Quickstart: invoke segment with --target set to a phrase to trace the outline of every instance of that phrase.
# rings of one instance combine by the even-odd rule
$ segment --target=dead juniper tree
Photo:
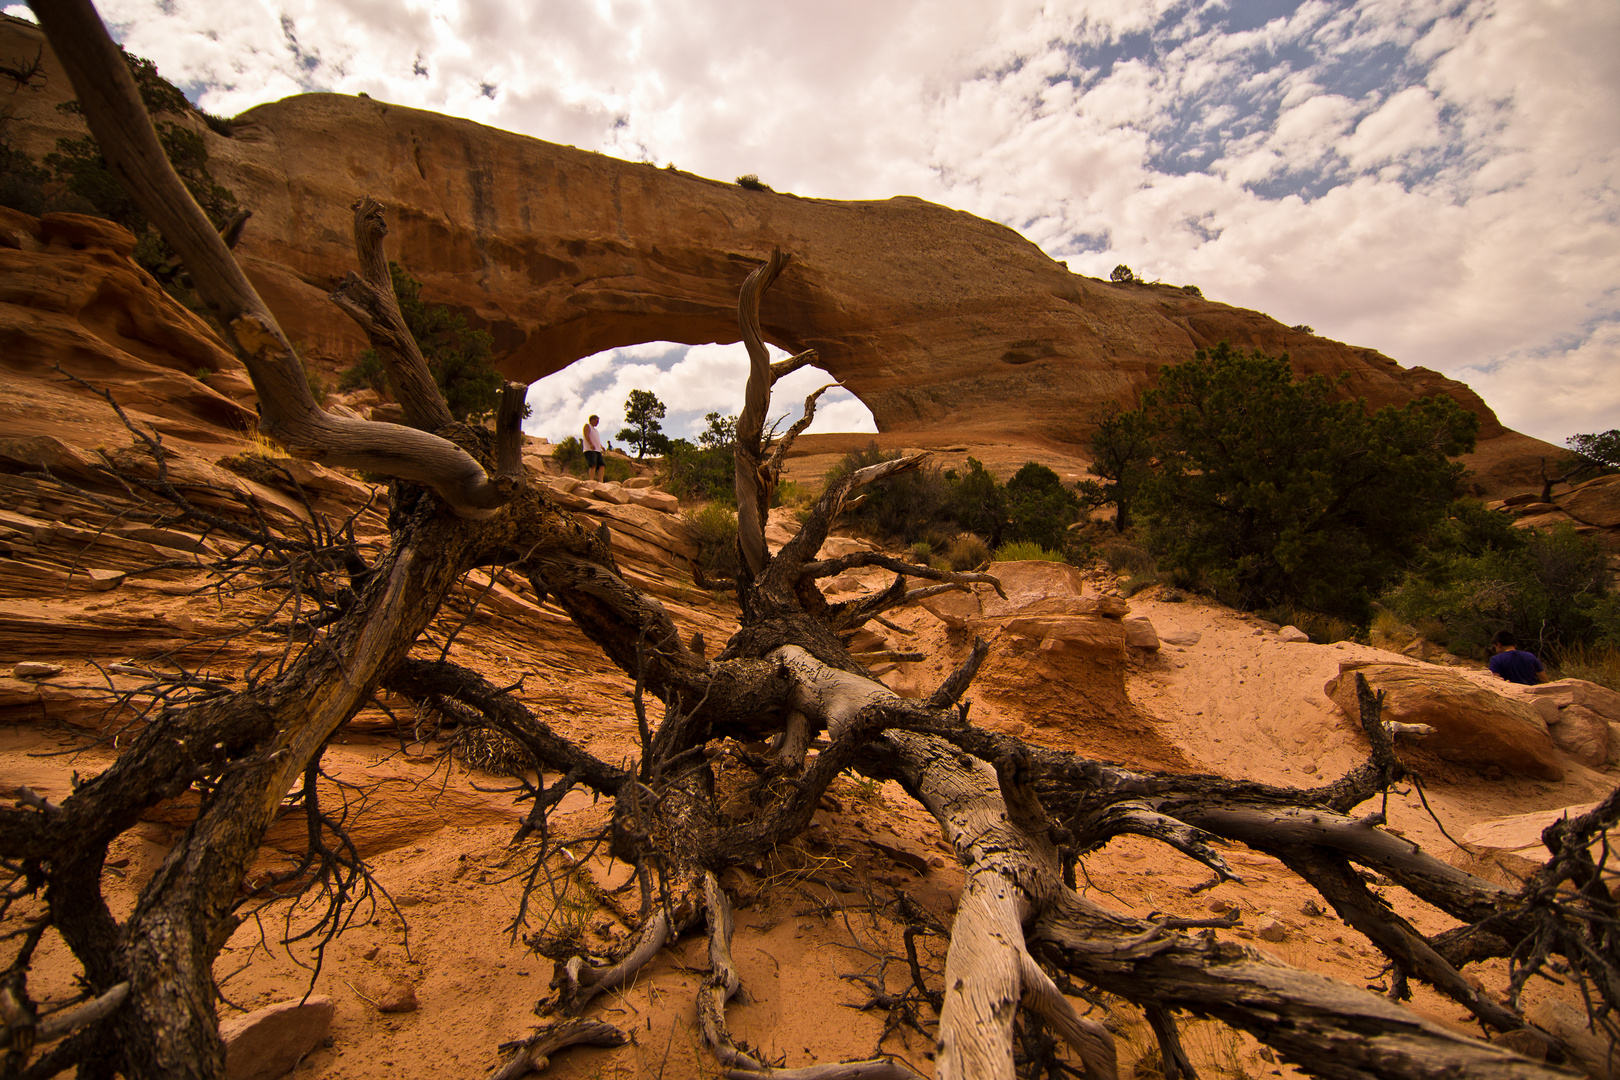
[[[1207,776],[1146,775],[974,728],[957,705],[986,654],[982,646],[925,701],[898,697],[851,658],[843,639],[874,616],[920,595],[972,581],[870,554],[820,560],[819,550],[850,493],[918,463],[914,457],[869,467],[831,484],[798,534],[773,557],[764,546],[763,515],[786,448],[766,445],[762,422],[771,384],[792,362],[770,366],[758,322],[760,298],[788,261],[775,253],[741,285],[738,317],[752,363],[737,443],[741,628],[712,661],[685,646],[664,608],[625,583],[603,541],[525,485],[517,450],[521,387],[506,387],[495,436],[453,422],[400,318],[387,278],[380,207],[362,198],[353,218],[360,266],[333,298],[366,329],[402,399],[403,426],[345,420],[318,410],[286,338],[163,158],[127,73],[88,0],[39,0],[35,7],[113,170],[179,253],[259,391],[263,430],[303,457],[395,476],[388,549],[368,567],[353,599],[284,670],[246,690],[162,709],[112,766],[55,805],[36,798],[0,811],[1,911],[36,903],[0,992],[11,1076],[220,1077],[212,962],[238,921],[244,872],[291,790],[312,791],[322,747],[380,685],[451,703],[507,736],[557,781],[536,790],[526,831],[544,830],[547,812],[573,785],[612,799],[611,852],[639,873],[644,907],[635,933],[614,957],[557,956],[556,1011],[580,1014],[684,932],[706,933],[712,971],[699,990],[698,1013],[706,1042],[731,1077],[910,1077],[916,1072],[892,1058],[779,1071],[729,1036],[725,1007],[740,985],[731,957],[731,904],[716,875],[802,832],[831,780],[846,767],[898,783],[933,814],[966,873],[939,991],[937,1077],[1012,1077],[1021,1015],[1035,1018],[1067,1046],[1068,1069],[1098,1078],[1117,1075],[1111,1036],[1080,1013],[1064,988],[1085,982],[1141,1005],[1160,1040],[1166,1075],[1194,1075],[1177,1037],[1176,1012],[1221,1018],[1324,1077],[1543,1077],[1567,1074],[1429,1023],[1389,1000],[1294,968],[1179,919],[1132,919],[1090,902],[1073,888],[1074,860],[1117,834],[1156,838],[1231,879],[1217,842],[1237,840],[1281,858],[1386,954],[1399,973],[1431,983],[1499,1032],[1525,1027],[1514,1005],[1478,993],[1458,971],[1481,957],[1509,956],[1519,982],[1554,963],[1589,987],[1600,1020],[1620,997],[1615,908],[1588,848],[1620,818],[1620,797],[1549,838],[1556,857],[1528,887],[1513,894],[1457,871],[1352,810],[1404,775],[1372,695],[1363,693],[1362,721],[1374,751],[1366,766],[1323,788],[1295,791]],[[597,760],[473,671],[408,653],[449,592],[469,569],[495,564],[522,574],[559,604],[663,713],[643,720],[641,758],[625,768]],[[98,884],[109,843],[148,807],[196,784],[206,792],[200,811],[121,923],[111,915]],[[59,933],[83,967],[87,1004],[75,1015],[38,1018],[27,989],[29,955],[47,928]],[[571,1042],[619,1039],[610,1025],[581,1016],[513,1046],[497,1075],[517,1076]],[[1458,929],[1428,940],[1369,892],[1358,869],[1370,870],[1457,918]],[[711,752],[730,753],[756,775],[762,806],[740,821],[717,806]],[[860,564],[895,570],[892,587],[866,599],[829,604],[816,582]],[[763,756],[738,745],[771,739]]]

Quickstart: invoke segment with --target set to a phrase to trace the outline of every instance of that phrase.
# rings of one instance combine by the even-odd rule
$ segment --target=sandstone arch
[[[255,214],[237,251],[255,286],[302,350],[329,365],[348,366],[365,341],[323,298],[349,268],[347,206],[364,193],[379,198],[390,218],[394,249],[435,299],[455,305],[492,332],[506,377],[528,382],[604,349],[658,339],[692,343],[736,341],[735,293],[749,269],[776,247],[795,252],[796,269],[766,315],[765,338],[791,352],[816,347],[824,366],[870,408],[881,432],[939,429],[1073,443],[1089,434],[1089,419],[1110,403],[1129,404],[1158,368],[1220,341],[1290,354],[1299,373],[1349,374],[1347,390],[1376,406],[1444,392],[1482,419],[1475,467],[1487,483],[1535,480],[1538,458],[1557,449],[1507,430],[1469,387],[1422,368],[1406,369],[1377,352],[1291,330],[1265,315],[1208,300],[1171,285],[1116,284],[1074,275],[1010,228],[912,197],[852,203],[751,190],[651,164],[629,162],[373,99],[311,93],[254,108],[237,119],[235,138],[223,138],[199,124],[215,172]],[[46,153],[68,123],[53,106],[72,91],[38,29],[10,18],[0,25],[0,46],[24,56],[44,47],[46,90],[17,103],[13,130],[19,149]]]

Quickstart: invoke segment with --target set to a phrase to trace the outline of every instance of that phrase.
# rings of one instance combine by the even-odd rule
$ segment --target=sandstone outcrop
[[[1615,734],[1620,722],[1620,694],[1594,683],[1578,679],[1563,679],[1531,686],[1504,684],[1500,692],[1523,699],[1537,710],[1555,743],[1572,758],[1592,768],[1601,768],[1620,757],[1620,735]]]
[[[226,1080],[275,1080],[291,1072],[300,1060],[321,1044],[327,1038],[335,1011],[333,1000],[325,995],[313,995],[303,1000],[279,1002],[220,1024],[221,1039],[226,1049]]]
[[[1538,712],[1526,703],[1497,693],[1460,676],[1430,666],[1355,661],[1341,663],[1339,675],[1325,684],[1324,691],[1352,721],[1359,716],[1354,675],[1364,675],[1372,689],[1387,694],[1382,715],[1386,721],[1429,725],[1435,731],[1423,741],[1424,747],[1451,761],[1479,766],[1496,765],[1503,770],[1550,780],[1560,780],[1565,772],[1556,746]]]
[[[505,375],[528,382],[604,349],[659,339],[691,343],[737,341],[734,297],[747,271],[778,246],[795,257],[763,313],[766,336],[787,350],[818,349],[821,364],[867,404],[884,432],[945,427],[1075,443],[1087,435],[1091,418],[1110,405],[1130,403],[1158,369],[1219,341],[1290,354],[1297,372],[1348,376],[1347,391],[1377,406],[1440,392],[1481,418],[1480,474],[1488,484],[1529,481],[1552,447],[1506,430],[1468,387],[1423,368],[1406,369],[1379,353],[1296,331],[1258,312],[1235,308],[1171,285],[1107,282],[1076,275],[1005,226],[914,198],[845,202],[757,191],[645,163],[628,162],[371,99],[312,93],[261,106],[236,119],[233,139],[196,125],[209,148],[211,169],[255,215],[237,251],[250,277],[304,352],[330,368],[348,366],[366,345],[357,330],[324,297],[352,265],[349,204],[361,194],[373,194],[388,208],[389,251],[424,282],[424,295],[449,304],[492,333]],[[46,48],[47,92],[16,100],[18,147],[38,156],[71,121],[54,112],[66,81]],[[0,44],[28,56],[43,43],[36,28],[8,19],[0,29]]]
[[[1476,823],[1461,834],[1462,847],[1446,856],[1451,865],[1514,890],[1545,864],[1549,854],[1541,838],[1543,830],[1558,819],[1579,817],[1594,808],[1592,803],[1506,816]],[[1604,858],[1600,840],[1591,847],[1594,860]],[[1613,878],[1616,869],[1612,853],[1605,875]]]

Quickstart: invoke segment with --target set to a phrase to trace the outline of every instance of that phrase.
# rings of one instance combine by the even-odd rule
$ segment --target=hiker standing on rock
[[[1533,686],[1540,682],[1546,670],[1545,666],[1533,653],[1518,649],[1515,637],[1511,632],[1503,630],[1495,636],[1492,648],[1493,655],[1489,658],[1488,666],[1493,673],[1510,682]]]
[[[599,416],[592,413],[583,429],[583,442],[588,470],[591,479],[600,482],[605,478],[604,444],[598,430]]]

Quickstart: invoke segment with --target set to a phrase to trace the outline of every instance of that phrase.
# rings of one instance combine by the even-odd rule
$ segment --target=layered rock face
[[[1347,391],[1377,406],[1443,392],[1481,417],[1482,457],[1493,480],[1529,481],[1547,445],[1508,431],[1466,385],[1366,350],[1291,330],[1265,315],[1215,302],[1171,285],[1113,284],[1073,274],[1010,228],[910,197],[849,203],[760,191],[588,152],[379,101],[316,93],[261,106],[238,118],[233,139],[203,129],[215,174],[254,213],[238,254],[293,339],[312,357],[347,366],[366,343],[324,296],[352,265],[349,204],[368,192],[388,206],[390,254],[424,281],[424,295],[462,310],[493,334],[506,376],[529,382],[604,349],[657,339],[693,343],[736,341],[736,290],[747,273],[776,247],[795,260],[763,305],[765,334],[786,350],[818,349],[822,365],[870,407],[881,431],[947,429],[1071,443],[1085,439],[1092,419],[1112,405],[1130,405],[1159,369],[1220,341],[1291,355],[1297,372],[1348,376]],[[18,136],[36,154],[51,122],[62,126],[47,93],[19,103]],[[0,42],[33,53],[38,31],[10,19]],[[46,50],[49,88],[66,85]]]

